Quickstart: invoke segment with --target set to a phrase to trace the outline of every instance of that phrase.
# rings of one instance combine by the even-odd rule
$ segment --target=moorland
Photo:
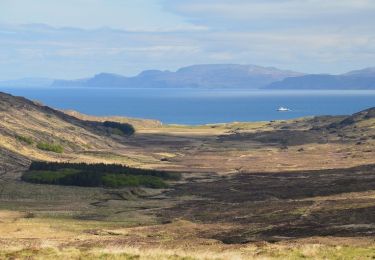
[[[159,121],[116,117],[104,118],[86,115],[73,111],[60,111],[23,98],[0,93],[0,258],[33,258],[50,259],[54,258],[121,259],[297,259],[301,258],[322,259],[373,259],[375,255],[375,107],[351,115],[310,117],[283,121],[251,122],[238,122],[195,126],[181,125],[162,125]],[[95,185],[74,185],[71,177],[80,178],[94,172],[100,177]],[[109,176],[122,185],[107,185],[102,179]],[[151,186],[145,176],[160,184]],[[34,175],[34,181],[26,180]],[[48,178],[51,182],[39,181]]]

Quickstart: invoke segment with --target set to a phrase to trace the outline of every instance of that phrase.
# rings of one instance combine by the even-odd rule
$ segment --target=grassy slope
[[[132,164],[139,164],[143,162],[147,165],[147,161],[153,161],[153,159],[141,154],[137,155],[128,150],[126,157],[111,151],[120,150],[126,150],[126,148],[118,142],[119,136],[114,137],[108,135],[100,129],[85,121],[66,115],[61,112],[45,107],[22,98],[15,97],[5,94],[0,93],[0,148],[4,155],[6,150],[7,156],[0,157],[0,165],[8,165],[12,158],[22,156],[32,159],[54,161],[74,161],[99,162],[99,161]],[[48,151],[44,151],[37,148],[39,143],[43,143],[54,144],[62,146],[64,153],[60,154]],[[33,143],[31,144],[21,140],[19,137],[30,138]],[[105,151],[101,157],[100,151]]]

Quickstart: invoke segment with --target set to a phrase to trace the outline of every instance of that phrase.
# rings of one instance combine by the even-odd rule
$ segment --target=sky
[[[0,0],[0,80],[14,79],[28,77],[39,77],[71,79],[88,77],[101,72],[108,72],[131,76],[147,69],[174,70],[184,66],[195,64],[237,63],[269,66],[309,73],[342,73],[352,70],[375,66],[375,0],[369,0],[63,0]]]

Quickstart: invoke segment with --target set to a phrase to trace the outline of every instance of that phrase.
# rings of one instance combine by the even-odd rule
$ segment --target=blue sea
[[[238,121],[264,121],[297,118],[306,116],[327,115],[347,115],[375,106],[375,91],[264,91],[242,90],[178,89],[114,89],[110,88],[94,89],[77,88],[73,89],[29,88],[18,88],[8,89],[0,88],[1,91],[39,101],[46,105],[59,109],[72,109],[87,114],[101,116],[115,115],[140,118],[157,119],[164,123],[183,124],[197,124],[220,123]],[[277,108],[281,106],[289,108],[290,112],[278,112]]]

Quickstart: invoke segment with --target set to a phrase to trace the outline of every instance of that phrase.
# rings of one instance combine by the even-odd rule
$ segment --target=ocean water
[[[49,106],[59,109],[72,109],[86,114],[102,116],[115,115],[141,118],[158,119],[164,123],[185,124],[197,124],[220,123],[238,121],[264,121],[297,118],[306,116],[325,115],[347,115],[375,106],[375,91],[260,91],[238,90],[156,89],[114,89],[110,88],[96,89],[85,89],[81,88],[69,89],[29,88],[16,88],[10,89],[0,88],[1,91],[39,101]],[[292,111],[288,112],[280,112],[276,111],[279,106],[289,107]]]

